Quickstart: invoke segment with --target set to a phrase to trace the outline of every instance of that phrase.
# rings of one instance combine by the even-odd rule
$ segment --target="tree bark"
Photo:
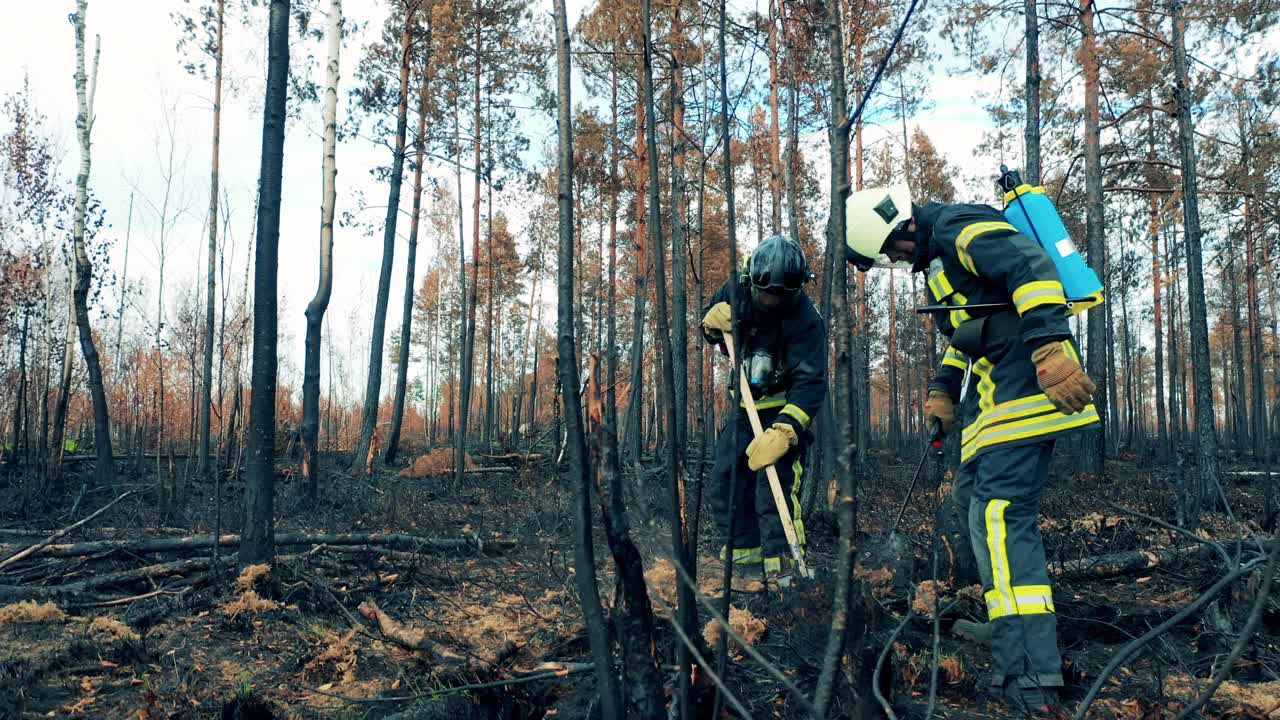
[[[645,238],[646,229],[645,196],[647,145],[644,140],[646,113],[642,97],[638,96],[636,111],[637,132],[635,177],[636,181],[635,201],[636,205],[633,241],[635,248],[634,291],[632,320],[633,326],[631,358],[631,368],[626,429],[626,436],[637,483],[642,482],[641,459],[643,444],[643,381],[645,306],[648,295]]]
[[[470,296],[463,310],[465,333],[462,354],[461,380],[459,392],[459,421],[455,449],[456,482],[460,488],[463,478],[464,461],[474,370],[474,346],[476,327],[478,273],[480,261],[481,134],[482,130],[481,85],[481,62],[482,28],[480,3],[476,2],[475,11],[475,55],[473,100],[474,110],[473,155],[474,159],[473,212],[473,234]],[[459,190],[459,201],[461,204],[461,194]]]
[[[269,13],[267,78],[265,95],[254,278],[253,343],[243,541],[239,558],[241,565],[272,563],[275,554],[273,502],[277,367],[277,289],[280,217],[289,54],[289,0],[271,0]]]
[[[423,167],[426,160],[426,123],[431,51],[431,25],[428,23],[425,38],[424,62],[419,95],[418,122],[415,143],[419,155],[414,167],[413,200],[410,231],[408,242],[403,308],[395,392],[391,421],[384,459],[385,464],[390,465],[394,463],[401,437],[407,387],[407,380],[412,328],[415,268],[421,209]]]
[[[1099,111],[1099,72],[1094,23],[1094,8],[1092,0],[1081,0],[1080,9],[1081,40],[1080,59],[1083,67],[1085,102],[1086,251],[1087,260],[1099,275],[1105,277],[1105,246]],[[1110,420],[1108,410],[1107,350],[1108,346],[1106,313],[1096,309],[1088,314],[1088,328],[1086,360],[1087,373],[1095,380],[1098,388],[1093,401],[1099,412],[1100,428],[1086,437],[1085,466],[1099,476],[1105,475],[1105,458]]]
[[[209,233],[207,266],[203,369],[200,403],[199,454],[197,472],[207,478],[212,468],[210,457],[210,430],[211,418],[215,312],[215,286],[217,243],[219,169],[224,15],[225,0],[217,0],[216,21],[216,47],[214,55],[215,73],[214,92],[210,200],[208,214]]]
[[[1158,442],[1157,457],[1163,461],[1169,457],[1169,441],[1165,395],[1164,350],[1164,340],[1162,336],[1163,310],[1161,301],[1162,275],[1159,235],[1161,215],[1156,194],[1149,194],[1149,231],[1152,260],[1152,307],[1153,311],[1156,419]],[[1148,160],[1154,161],[1155,157],[1154,113],[1150,112],[1147,119]],[[1148,172],[1147,185],[1154,186],[1152,173]],[[1151,105],[1151,97],[1148,93],[1147,102]]]
[[[570,45],[565,0],[555,0],[556,25],[559,162],[558,193],[559,219],[558,292],[557,311],[559,374],[568,431],[567,448],[568,472],[575,491],[575,579],[583,611],[584,622],[593,657],[602,717],[609,718],[622,717],[621,708],[608,631],[599,595],[594,554],[591,516],[590,483],[591,477],[578,395],[579,378],[574,330],[573,286],[574,244],[573,132],[572,123]]]
[[[320,389],[320,360],[323,320],[331,297],[333,274],[332,260],[334,219],[336,200],[336,151],[337,95],[339,82],[342,15],[341,0],[330,0],[329,12],[327,70],[323,111],[322,192],[319,275],[317,290],[305,311],[306,329],[303,388],[303,409],[302,434],[303,456],[302,470],[307,497],[314,501],[318,496],[319,459],[318,452]]]
[[[405,6],[404,26],[401,35],[399,88],[395,142],[389,180],[389,190],[383,237],[383,250],[370,344],[369,362],[360,434],[352,460],[351,470],[352,474],[361,474],[367,470],[367,459],[377,423],[382,374],[386,319],[394,260],[396,233],[403,176],[407,125],[407,113],[413,20],[419,0],[410,0]]]
[[[782,172],[780,156],[779,79],[779,68],[777,30],[778,20],[775,10],[775,0],[768,0],[768,10],[769,80],[770,124],[770,141],[769,150],[770,156],[771,234],[779,234],[781,230],[782,190]]]
[[[75,260],[74,308],[81,350],[85,360],[93,406],[95,447],[98,460],[94,471],[99,486],[111,486],[115,478],[108,406],[99,357],[89,323],[88,306],[88,294],[92,278],[92,267],[86,247],[86,222],[88,199],[88,186],[91,166],[90,137],[94,119],[93,112],[100,47],[100,43],[95,43],[95,54],[91,82],[85,74],[84,47],[85,19],[87,11],[87,0],[77,0],[77,11],[73,16],[76,51],[76,67],[75,82],[78,105],[76,127],[80,150],[80,158],[73,213],[73,241]]]
[[[655,287],[657,334],[662,355],[662,385],[665,402],[665,424],[671,434],[665,445],[665,467],[668,483],[669,516],[673,561],[679,563],[692,577],[696,577],[689,546],[685,501],[684,449],[676,430],[678,426],[673,362],[675,358],[668,314],[659,192],[659,176],[653,72],[653,52],[651,14],[651,0],[642,0],[643,70],[645,111],[650,120],[645,131],[648,152],[649,242],[652,253]],[[691,696],[691,664],[689,649],[681,644],[676,646],[677,668],[677,699],[681,717],[690,720],[695,716]],[[677,596],[677,613],[680,625],[689,637],[696,633],[696,607],[692,588],[681,582]],[[681,404],[680,413],[685,413]]]
[[[684,43],[680,4],[682,0],[671,0],[672,26],[669,40],[673,57],[671,87],[672,103],[671,228],[672,268],[672,332],[671,343],[673,352],[674,392],[675,421],[671,428],[672,440],[678,447],[682,465],[688,445],[688,355],[687,260],[685,233],[685,200],[684,81],[681,57]]]
[[[1039,36],[1036,0],[1023,0],[1025,27],[1026,53],[1025,73],[1026,77],[1025,88],[1026,122],[1024,137],[1025,167],[1025,181],[1033,186],[1040,185],[1041,167],[1040,136],[1040,97],[1041,79],[1039,55]]]
[[[840,267],[825,280],[831,287],[835,343],[835,372],[830,385],[833,392],[833,446],[838,464],[839,491],[835,505],[840,531],[836,562],[837,578],[828,637],[814,699],[815,717],[826,717],[832,701],[838,669],[842,666],[855,588],[854,571],[857,485],[854,470],[852,375],[853,369],[851,340],[853,335],[845,267]],[[840,7],[838,0],[826,0],[826,17],[830,58],[831,87],[829,129],[831,152],[831,187],[827,234],[827,253],[838,258],[844,257],[845,220],[844,210],[849,191],[849,127]]]
[[[1185,43],[1185,21],[1182,15],[1182,0],[1170,0],[1169,9],[1173,24],[1172,39],[1174,62],[1176,110],[1178,123],[1183,197],[1183,214],[1186,243],[1190,328],[1194,387],[1198,474],[1201,494],[1209,495],[1218,481],[1217,454],[1217,439],[1214,421],[1211,372],[1198,201],[1197,159],[1195,145],[1195,129],[1192,117]]]
[[[27,393],[26,382],[26,362],[30,313],[29,309],[24,309],[22,327],[19,343],[18,383],[13,416],[11,451],[9,462],[10,467],[17,467],[20,462],[21,433],[24,426],[26,397]]]

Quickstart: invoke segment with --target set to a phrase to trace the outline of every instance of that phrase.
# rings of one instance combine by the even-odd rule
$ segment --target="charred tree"
[[[1175,98],[1181,168],[1183,213],[1187,266],[1191,363],[1194,385],[1196,452],[1199,486],[1202,498],[1211,497],[1218,483],[1217,440],[1214,418],[1213,395],[1203,268],[1203,256],[1198,201],[1197,158],[1195,144],[1195,125],[1192,117],[1182,0],[1169,0],[1169,11],[1173,23],[1172,37],[1175,83]]]
[[[272,0],[269,9],[267,80],[266,84],[255,253],[251,387],[247,449],[248,453],[243,532],[239,561],[242,566],[272,562],[275,556],[273,502],[278,334],[277,297],[280,215],[289,57],[289,0]]]
[[[1080,54],[1084,78],[1085,123],[1084,144],[1086,196],[1086,258],[1099,276],[1105,277],[1105,247],[1099,107],[1099,70],[1094,23],[1094,0],[1081,0],[1079,17],[1082,34]],[[1088,435],[1085,441],[1089,449],[1085,454],[1086,466],[1100,476],[1105,474],[1105,457],[1110,420],[1107,410],[1108,325],[1106,313],[1097,308],[1087,316],[1087,373],[1097,381],[1097,392],[1094,397],[1100,421],[1099,430]]]
[[[595,667],[602,718],[622,718],[609,638],[597,582],[592,533],[589,465],[578,392],[579,378],[574,330],[574,266],[573,131],[572,124],[570,46],[565,0],[555,0],[557,65],[557,118],[559,141],[558,155],[559,169],[558,184],[559,232],[557,326],[558,338],[558,370],[567,428],[566,452],[569,475],[576,492],[575,505],[575,578]]]
[[[674,354],[668,314],[662,222],[659,193],[659,178],[653,72],[653,52],[651,14],[651,0],[642,0],[642,9],[644,104],[650,122],[646,125],[645,138],[648,152],[649,238],[655,281],[655,300],[656,332],[662,353],[661,371],[666,425],[672,434],[665,443],[664,464],[668,482],[669,514],[673,563],[679,563],[691,577],[695,576],[687,540],[688,534],[684,504],[685,492],[685,478],[682,465],[684,450],[675,434],[678,426],[673,362]],[[677,667],[677,699],[681,717],[690,720],[695,716],[691,703],[691,679],[690,654],[686,645],[680,644],[676,647]],[[678,621],[688,638],[696,635],[696,609],[692,588],[680,582],[677,603]]]
[[[210,441],[215,314],[215,285],[217,250],[219,163],[221,115],[224,11],[225,0],[217,0],[214,60],[215,64],[210,199],[208,217],[209,232],[206,277],[206,298],[203,357],[203,373],[200,398],[199,421],[199,446],[198,473],[207,478],[212,469],[210,457]]]
[[[329,0],[327,72],[322,116],[323,132],[319,278],[316,292],[305,311],[306,331],[304,364],[302,437],[303,457],[302,470],[306,495],[313,500],[318,497],[318,451],[320,400],[320,358],[323,320],[331,297],[333,277],[332,259],[334,220],[336,201],[336,158],[337,94],[339,82],[342,14],[341,0]]]
[[[370,344],[369,362],[360,433],[352,460],[351,470],[352,474],[363,474],[367,469],[367,461],[377,422],[381,386],[386,320],[393,266],[405,153],[409,80],[414,16],[420,0],[410,0],[405,6],[401,36],[399,86],[394,149],[389,175],[388,199],[383,232],[383,252],[377,291]]]
[[[414,298],[414,278],[421,210],[423,167],[427,156],[426,139],[426,119],[428,108],[428,96],[431,50],[431,27],[428,23],[425,38],[426,47],[419,95],[418,120],[415,141],[418,156],[414,165],[413,198],[408,245],[402,320],[397,365],[397,375],[390,428],[385,453],[384,461],[388,466],[393,463],[398,452],[402,429],[406,396]]]
[[[77,173],[72,236],[75,261],[75,280],[73,294],[73,306],[81,351],[86,363],[94,417],[94,437],[96,456],[95,476],[99,485],[111,486],[114,480],[114,464],[108,407],[100,361],[89,322],[88,297],[93,271],[86,244],[86,219],[88,207],[88,187],[91,165],[91,132],[94,119],[93,111],[100,45],[95,48],[92,82],[86,75],[84,53],[85,18],[87,11],[87,0],[77,0],[77,12],[72,15],[75,39],[76,63],[75,83],[78,106],[76,128],[80,151],[79,169]]]

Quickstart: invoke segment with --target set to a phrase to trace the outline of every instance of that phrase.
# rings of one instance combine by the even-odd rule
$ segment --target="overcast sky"
[[[208,206],[211,120],[211,82],[183,71],[172,13],[184,4],[178,0],[90,0],[88,15],[89,54],[94,35],[101,36],[101,61],[96,98],[91,187],[103,203],[117,243],[112,260],[116,272],[121,271],[130,195],[134,197],[128,277],[131,286],[142,288],[142,310],[153,317],[158,269],[158,216],[164,193],[162,165],[167,155],[166,112],[173,120],[178,171],[171,189],[169,208],[183,211],[169,238],[165,294],[172,310],[180,293],[191,293],[208,239],[203,229]],[[27,74],[38,109],[48,115],[63,147],[62,178],[72,181],[76,165],[73,33],[69,18],[75,0],[11,3],[0,26],[0,95],[16,91]],[[262,59],[265,54],[265,8],[250,26],[240,23],[239,2],[228,2],[226,92],[222,116],[221,184],[229,197],[232,216],[228,237],[219,239],[234,248],[235,277],[241,276],[254,222],[253,209],[261,140]],[[285,153],[280,254],[281,370],[300,375],[305,307],[315,288],[318,244],[321,148],[317,106],[289,125]],[[364,361],[381,252],[381,236],[367,238],[353,228],[336,230],[334,293],[328,323],[336,353],[353,355],[351,365],[358,368]],[[931,108],[912,119],[929,133],[952,163],[976,173],[973,151],[990,122],[975,100],[981,80],[946,75],[941,70],[930,82]],[[357,191],[373,206],[385,205],[386,186],[372,179],[369,170],[388,161],[388,151],[355,138],[338,146],[338,212],[354,209]],[[381,28],[387,5],[379,0],[344,0],[344,12],[365,26],[365,33],[343,46],[342,81],[349,88],[354,67],[370,37]],[[542,158],[555,138],[550,118],[529,118],[532,158]],[[403,223],[397,250],[389,326],[398,326],[407,223]],[[419,272],[434,249],[429,232],[420,244]],[[534,22],[550,23],[550,1],[541,1]],[[584,0],[569,0],[571,24],[589,4]],[[452,178],[451,167],[427,167],[440,178]],[[339,117],[347,115],[346,87],[339,94]],[[755,1],[733,3],[741,13],[756,5]],[[464,179],[464,202],[468,208],[470,181]],[[813,134],[814,143],[826,146],[821,133]],[[325,48],[311,43],[312,50],[322,57]],[[295,57],[304,41],[294,39]],[[519,219],[524,213],[516,206],[511,214]],[[520,202],[508,197],[501,206]]]

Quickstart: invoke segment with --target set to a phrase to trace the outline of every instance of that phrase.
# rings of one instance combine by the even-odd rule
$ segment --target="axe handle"
[[[801,576],[809,578],[809,571],[800,547],[792,518],[776,469],[773,465],[768,465],[765,470],[785,535]],[[739,368],[740,393],[755,437],[761,436],[764,432],[744,368]],[[731,365],[736,365],[734,341],[732,334],[724,333],[723,337]]]

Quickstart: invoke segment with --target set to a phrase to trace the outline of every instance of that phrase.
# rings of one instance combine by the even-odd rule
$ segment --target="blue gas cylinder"
[[[1042,187],[1022,183],[1017,172],[1003,167],[999,185],[1005,192],[1005,217],[1018,231],[1036,240],[1046,252],[1054,264],[1068,300],[1068,313],[1073,316],[1103,302],[1103,285],[1076,249],[1057,210]]]

